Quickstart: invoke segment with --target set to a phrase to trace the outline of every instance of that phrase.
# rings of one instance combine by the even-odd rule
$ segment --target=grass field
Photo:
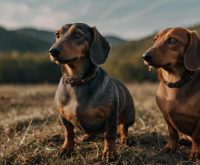
[[[98,165],[105,164],[112,164],[137,165],[147,164],[151,165],[156,164],[169,164],[173,165],[177,164],[182,165],[194,164],[187,159],[187,156],[190,150],[190,146],[180,146],[176,153],[170,154],[166,154],[161,152],[162,147],[165,145],[168,135],[166,125],[161,114],[158,109],[155,100],[155,95],[157,87],[157,84],[135,84],[127,85],[131,92],[135,102],[136,110],[136,122],[129,130],[129,138],[130,142],[129,146],[121,146],[117,141],[117,146],[119,157],[116,161],[109,163],[100,161],[103,148],[103,138],[100,134],[95,140],[81,144],[78,142],[72,155],[72,156],[65,160],[59,159],[57,156],[57,151],[63,142],[63,130],[58,117],[58,113],[54,105],[53,100],[56,86],[52,85],[27,85],[23,86],[13,85],[1,85],[0,88],[0,165],[8,165],[12,164],[21,165],[34,165],[38,164],[43,165],[47,164],[51,165],[72,164],[76,165],[89,164],[94,164]],[[83,134],[77,130],[77,139]]]

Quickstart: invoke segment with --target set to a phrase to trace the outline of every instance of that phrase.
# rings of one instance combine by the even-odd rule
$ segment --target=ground
[[[148,83],[140,84],[135,83],[127,85],[134,99],[136,110],[136,122],[129,130],[129,146],[124,146],[120,145],[117,140],[117,148],[119,156],[116,161],[109,163],[101,161],[103,146],[103,136],[99,135],[97,138],[90,142],[81,143],[77,143],[74,151],[71,156],[64,160],[57,157],[57,152],[63,141],[63,129],[59,121],[58,113],[54,105],[53,101],[56,85],[4,85],[0,85],[0,165],[8,165],[12,164],[21,165],[34,165],[38,164],[43,165],[47,164],[52,165],[72,164],[76,165],[89,164],[94,164],[98,165],[105,164],[119,164],[130,165],[128,164],[141,165],[145,164],[152,165],[164,165],[169,164],[173,165],[177,164],[182,165],[195,164],[187,159],[188,154],[191,146],[180,146],[176,152],[171,154],[162,153],[161,151],[162,147],[166,144],[168,135],[167,132],[167,128],[163,118],[156,104],[155,95],[158,84],[152,84]],[[76,134],[77,140],[84,134],[77,130]]]

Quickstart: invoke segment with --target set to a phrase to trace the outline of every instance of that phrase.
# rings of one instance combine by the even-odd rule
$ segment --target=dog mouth
[[[155,64],[145,61],[144,60],[144,64],[147,65],[149,71],[150,71],[154,68],[159,69],[157,68],[162,68],[166,69],[171,66],[171,63],[168,63],[163,65],[159,65]]]
[[[54,57],[50,54],[50,59],[51,61],[56,63],[59,64],[66,64],[71,63],[77,61],[81,58],[83,57],[74,57],[67,59],[62,59]]]

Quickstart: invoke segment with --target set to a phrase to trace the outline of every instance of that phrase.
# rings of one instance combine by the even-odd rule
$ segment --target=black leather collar
[[[79,86],[83,86],[87,84],[93,80],[96,76],[98,72],[99,68],[100,67],[97,67],[93,68],[87,77],[78,79],[72,79],[72,80],[67,78],[63,73],[64,81],[64,82],[71,85],[72,86],[78,87]]]
[[[194,72],[186,70],[181,79],[176,82],[173,83],[165,81],[164,82],[165,85],[170,88],[180,88],[187,84],[188,83],[192,80],[196,72]]]

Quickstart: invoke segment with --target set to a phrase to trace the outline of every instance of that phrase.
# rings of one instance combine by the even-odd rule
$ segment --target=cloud
[[[59,1],[51,0],[8,0],[10,1],[0,0],[0,26],[2,25],[8,28],[31,27],[36,27],[42,29],[54,30],[66,23],[81,22],[85,22],[92,26],[96,25],[100,32],[104,34],[115,34],[127,38],[138,38],[156,31],[167,26],[179,26],[188,25],[196,23],[200,20],[197,16],[199,13],[200,1],[192,0],[188,1],[188,0],[177,1],[173,0],[133,0],[83,0],[57,0]]]
[[[26,4],[17,4],[9,2],[5,2],[7,3],[2,3],[0,7],[0,13],[1,17],[0,24],[1,24],[9,28],[15,27],[19,27],[21,22],[19,21],[22,19],[26,17],[29,18],[27,17],[31,16],[30,6],[29,6]]]
[[[41,5],[34,7],[27,3],[15,3],[7,2],[2,4],[0,8],[1,12],[0,14],[1,16],[0,24],[5,26],[8,28],[17,28],[25,26],[31,26],[41,28],[50,29],[54,29],[58,27],[58,23],[62,25],[61,20],[68,20],[71,18],[71,14],[65,11],[55,11],[52,6]]]
[[[71,17],[72,16],[68,13],[63,12],[59,12],[55,14],[53,14],[53,15],[49,13],[48,15],[43,15],[43,14],[35,16],[31,22],[32,25],[34,25],[39,28],[40,27],[42,27],[48,29],[56,29],[63,24],[63,22],[59,20],[66,20],[65,24]],[[58,21],[55,21],[56,20]]]

